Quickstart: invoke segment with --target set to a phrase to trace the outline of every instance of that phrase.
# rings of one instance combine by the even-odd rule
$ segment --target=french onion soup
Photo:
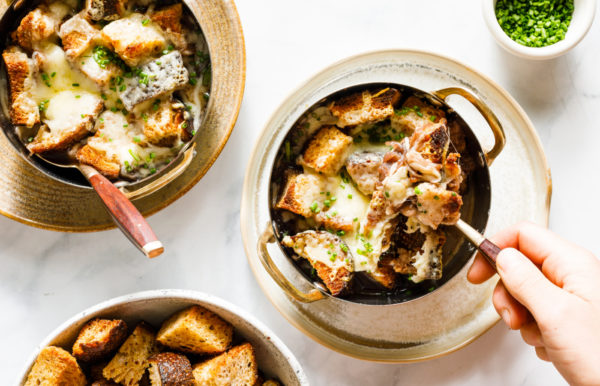
[[[460,217],[469,173],[476,166],[467,149],[469,145],[462,131],[463,121],[450,108],[421,94],[412,88],[398,85],[375,84],[343,90],[317,103],[298,119],[284,141],[277,155],[271,181],[272,216],[276,235],[286,252],[307,278],[319,282],[332,296],[349,297],[356,293],[373,295],[410,294],[412,290],[432,291],[442,277],[444,264],[450,252],[445,246],[449,229]]]
[[[211,70],[207,46],[199,27],[186,6],[180,2],[156,2],[149,0],[89,0],[84,4],[74,0],[45,1],[16,22],[14,31],[7,38],[2,56],[7,70],[10,95],[9,106],[10,117],[20,139],[31,153],[46,155],[60,153],[92,166],[108,178],[132,181],[154,174],[171,161],[199,129],[201,118],[209,96]]]

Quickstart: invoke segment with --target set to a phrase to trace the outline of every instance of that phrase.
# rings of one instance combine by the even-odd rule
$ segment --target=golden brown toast
[[[45,7],[41,6],[28,13],[21,21],[19,27],[13,32],[12,37],[20,46],[29,50],[34,49],[41,41],[50,37],[57,32],[59,21],[56,16],[50,13]]]
[[[42,349],[28,375],[25,386],[36,386],[40,385],[51,386],[82,386],[86,385],[86,379],[75,358],[62,348],[50,346]]]
[[[183,51],[187,48],[187,44],[182,32],[181,20],[182,14],[182,7],[181,2],[173,5],[162,8],[154,12],[151,16],[151,20],[161,28],[165,34],[173,43],[178,50]]]
[[[249,342],[241,345],[234,347],[226,352],[210,360],[195,365],[193,371],[194,377],[198,385],[213,386],[225,386],[229,385],[244,386],[254,386],[258,378],[258,371],[253,347]]]
[[[320,173],[327,175],[334,175],[339,172],[349,154],[350,148],[353,141],[352,137],[346,135],[334,126],[324,126],[312,138],[303,154],[298,160],[299,164],[309,167]]]
[[[293,172],[289,171],[286,177],[287,179],[286,184],[276,207],[280,209],[284,209],[308,218],[315,214],[315,210],[311,209],[314,202],[318,201],[321,197],[320,193],[324,184],[322,178],[316,175]]]
[[[149,378],[152,386],[169,386],[173,385],[184,386],[193,386],[195,385],[190,362],[186,356],[169,352],[163,352],[152,356],[149,360],[150,365],[149,370]]]
[[[231,343],[233,332],[233,326],[214,313],[200,306],[193,306],[176,313],[163,323],[157,335],[157,341],[170,348],[184,352],[200,354],[215,354],[224,352]]]
[[[380,121],[388,118],[392,116],[394,112],[394,106],[399,100],[401,95],[399,91],[393,88],[386,88],[373,93],[367,90],[362,92],[354,93],[343,97],[338,100],[331,103],[329,107],[333,115],[339,118],[336,126],[343,127],[352,126]]]
[[[5,50],[2,55],[5,62],[9,80],[10,97],[11,103],[10,114],[12,123],[16,125],[23,125],[30,128],[40,122],[40,115],[38,106],[33,98],[32,91],[35,85],[35,81],[33,75],[35,71],[34,63],[20,48],[13,46]]]
[[[172,147],[179,138],[183,141],[188,141],[191,137],[187,129],[187,124],[184,120],[183,110],[180,108],[174,108],[171,102],[167,101],[163,101],[148,115],[144,125],[143,132],[149,142],[157,146]]]
[[[90,48],[92,42],[100,36],[100,30],[91,25],[87,20],[80,15],[76,15],[66,21],[60,26],[59,33],[64,51],[69,59],[75,59],[81,55]]]
[[[123,320],[93,319],[84,325],[80,331],[76,340],[73,346],[73,356],[79,360],[86,362],[98,360],[107,356],[117,349],[125,339],[127,335],[127,325]]]

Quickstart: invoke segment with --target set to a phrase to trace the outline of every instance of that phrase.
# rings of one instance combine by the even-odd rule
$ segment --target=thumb
[[[497,258],[497,264],[498,272],[505,286],[511,295],[531,312],[536,320],[540,317],[542,318],[553,310],[557,300],[563,295],[561,290],[544,276],[543,274],[533,262],[520,252],[512,248],[508,248],[501,251]]]

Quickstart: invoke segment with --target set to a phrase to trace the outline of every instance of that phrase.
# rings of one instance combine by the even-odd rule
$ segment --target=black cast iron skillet
[[[488,221],[491,199],[490,177],[488,168],[503,149],[505,142],[504,132],[497,118],[485,104],[470,92],[461,88],[448,88],[429,93],[405,85],[386,83],[371,83],[358,85],[338,91],[319,101],[308,110],[329,100],[334,100],[346,94],[366,89],[377,91],[389,86],[397,89],[403,94],[399,106],[408,96],[415,96],[429,102],[446,113],[449,128],[454,125],[454,134],[451,128],[451,139],[457,140],[455,133],[463,134],[466,147],[461,153],[461,164],[469,163],[471,170],[468,175],[466,189],[462,194],[463,204],[461,211],[461,220],[456,227],[450,226],[443,228],[447,236],[447,241],[444,247],[443,268],[442,278],[438,280],[427,280],[416,284],[399,274],[398,284],[394,290],[386,290],[374,283],[365,276],[355,274],[348,294],[341,297],[333,297],[324,287],[318,278],[313,275],[310,264],[303,259],[294,259],[292,250],[282,245],[281,241],[288,230],[282,216],[290,216],[275,207],[279,195],[285,169],[289,167],[284,160],[284,143],[295,135],[299,125],[294,124],[281,144],[271,171],[269,194],[269,205],[272,226],[268,227],[259,240],[258,245],[258,254],[266,270],[289,296],[301,302],[311,302],[327,298],[334,298],[339,300],[370,305],[396,304],[417,299],[435,291],[457,274],[473,256],[477,248],[488,250],[490,255],[497,251],[481,235],[485,230]],[[483,116],[491,129],[495,139],[494,147],[485,152],[468,124],[445,101],[449,95],[459,95],[468,100]],[[283,253],[314,289],[307,293],[300,290],[285,277],[272,260],[267,249],[267,244],[277,242]],[[462,234],[466,234],[471,243]]]

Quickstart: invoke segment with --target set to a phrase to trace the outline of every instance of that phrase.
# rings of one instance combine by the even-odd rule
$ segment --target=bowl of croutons
[[[241,309],[218,298],[202,293],[184,290],[154,290],[117,297],[89,308],[70,319],[54,331],[38,346],[26,365],[18,382],[22,385],[54,384],[59,385],[259,385],[304,385],[308,382],[298,362],[290,351],[266,326]]]

